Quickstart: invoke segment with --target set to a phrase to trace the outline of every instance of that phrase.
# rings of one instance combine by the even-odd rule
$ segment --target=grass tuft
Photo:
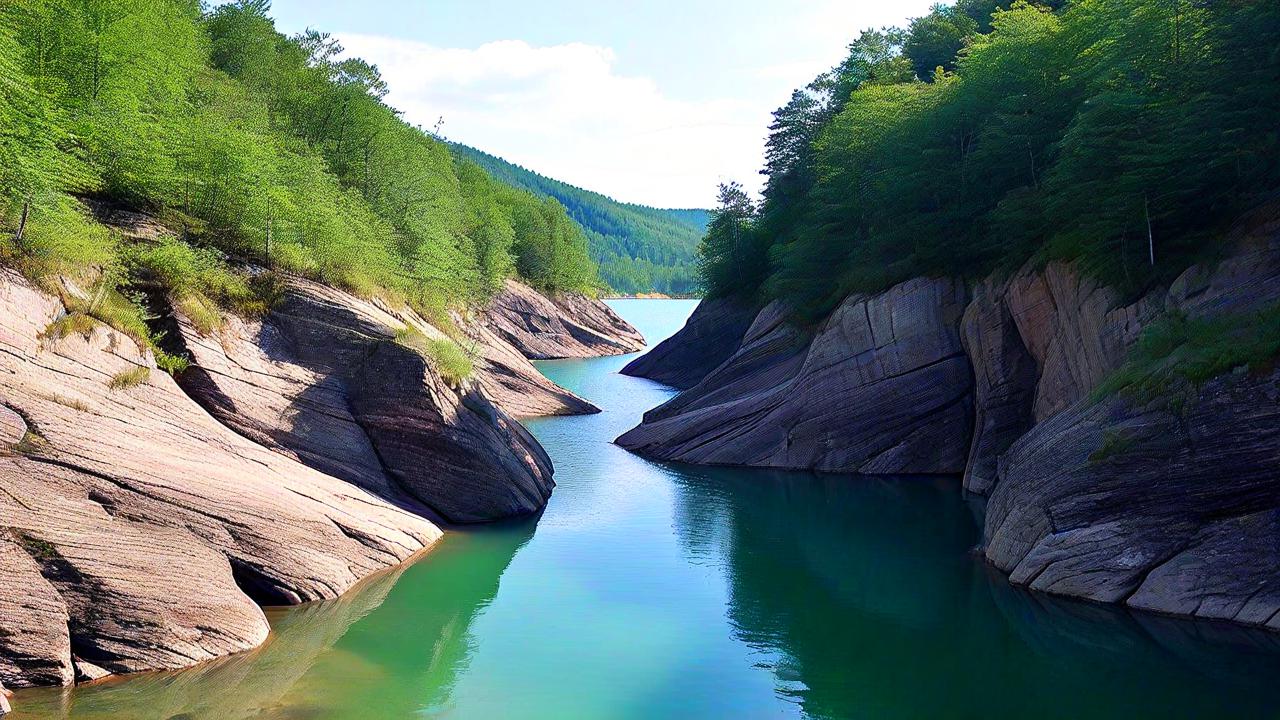
[[[108,383],[108,387],[114,391],[126,390],[146,383],[150,377],[150,369],[144,366],[135,366],[115,374]]]
[[[460,345],[452,339],[439,339],[429,338],[416,329],[407,326],[396,333],[397,342],[423,355],[431,365],[447,382],[456,387],[473,374],[474,368],[472,356]]]
[[[224,318],[218,306],[201,294],[194,291],[188,291],[175,298],[174,304],[177,310],[189,320],[199,334],[205,336],[215,333],[223,327]]]
[[[56,319],[48,325],[39,338],[46,341],[54,341],[64,339],[74,334],[79,334],[86,338],[90,336],[97,324],[96,320],[87,314],[80,312],[69,312]]]

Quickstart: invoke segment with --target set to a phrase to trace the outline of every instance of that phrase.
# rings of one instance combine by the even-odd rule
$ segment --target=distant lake
[[[543,373],[605,409],[601,415],[533,420],[527,424],[555,460],[557,489],[539,520],[450,533],[440,547],[413,565],[379,575],[339,600],[270,613],[274,637],[260,650],[180,672],[152,674],[77,690],[42,690],[20,693],[14,718],[75,718],[264,720],[434,718],[1010,718],[1128,718],[1276,717],[1280,707],[1280,638],[1265,632],[1126,612],[1122,609],[1053,599],[1014,588],[975,557],[981,507],[962,496],[957,478],[870,478],[669,466],[643,461],[610,443],[674,391],[616,373],[632,357],[540,362]],[[655,343],[680,327],[697,301],[624,299],[609,303]]]

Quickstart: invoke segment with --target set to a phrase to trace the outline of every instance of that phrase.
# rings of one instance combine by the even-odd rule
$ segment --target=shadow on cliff
[[[274,632],[262,648],[181,671],[151,674],[95,685],[25,691],[17,699],[14,720],[129,718],[139,720],[276,720],[410,717],[447,702],[454,683],[468,665],[473,648],[468,634],[471,624],[496,596],[502,575],[514,557],[533,535],[533,522],[515,521],[466,532],[451,533],[430,555],[430,561],[400,566],[371,577],[338,599],[268,612]]]
[[[1150,616],[1137,617],[1122,609],[1036,596],[1012,587],[971,552],[980,532],[955,479],[832,476],[669,466],[676,482],[676,529],[687,553],[722,566],[730,592],[728,613],[740,639],[768,656],[777,694],[798,703],[809,717],[1153,717],[1256,716],[1280,708],[1280,692],[1271,681],[1280,667],[1275,638],[1264,633]]]
[[[444,380],[419,352],[397,342],[389,328],[345,306],[305,292],[287,291],[249,339],[269,361],[300,367],[315,375],[316,380],[289,392],[289,405],[278,418],[253,418],[237,409],[237,402],[220,387],[219,379],[200,366],[193,366],[180,379],[185,390],[223,423],[254,441],[285,450],[310,467],[352,483],[416,513],[442,523],[469,523],[533,514],[542,508],[551,489],[551,460],[521,425],[498,408],[471,382],[457,389]]]

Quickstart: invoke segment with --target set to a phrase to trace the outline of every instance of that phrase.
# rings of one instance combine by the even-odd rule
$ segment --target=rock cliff
[[[971,409],[971,371],[960,342],[959,319],[965,307],[966,291],[962,284],[946,279],[916,279],[874,296],[851,296],[815,332],[806,332],[787,322],[786,308],[776,303],[761,310],[732,356],[686,392],[646,416],[646,423],[618,438],[619,445],[654,458],[709,464],[729,464],[866,473],[955,473],[963,470],[970,435]]]
[[[66,683],[77,677],[178,667],[259,645],[269,630],[258,603],[295,603],[336,596],[373,571],[399,563],[438,540],[441,532],[430,522],[356,486],[321,473],[233,433],[203,411],[131,339],[94,321],[69,323],[62,302],[6,270],[0,274],[0,399],[4,446],[0,453],[0,560],[6,580],[0,584],[0,681],[9,687]]]
[[[483,312],[484,324],[500,337],[530,359],[582,358],[625,354],[642,350],[645,346],[644,337],[604,303],[579,293],[555,293],[547,297],[514,280],[508,279],[503,290],[493,298]]]
[[[630,362],[621,372],[625,375],[648,378],[682,390],[691,388],[729,358],[737,350],[756,315],[758,308],[733,300],[712,298],[700,302],[683,328],[647,353]]]
[[[915,279],[874,297],[851,296],[813,332],[789,326],[779,305],[767,307],[742,331],[728,332],[723,303],[696,313],[683,332],[631,366],[654,379],[678,377],[687,391],[646,415],[645,422],[617,440],[621,445],[655,458],[690,462],[877,473],[962,472],[966,490],[990,496],[982,552],[1015,583],[1039,590],[1169,613],[1280,627],[1280,556],[1273,541],[1280,526],[1280,370],[1240,368],[1199,387],[1183,380],[1155,399],[1130,393],[1099,398],[1098,388],[1122,367],[1145,328],[1172,317],[1205,322],[1274,308],[1280,301],[1280,213],[1268,206],[1243,220],[1226,242],[1226,258],[1190,268],[1169,286],[1130,300],[1060,262],[963,287],[952,281]],[[696,365],[683,377],[669,372],[670,358],[726,357],[712,369]]]
[[[179,327],[194,366],[179,377],[183,388],[221,422],[245,436],[326,473],[358,485],[398,504],[426,506],[449,522],[480,522],[533,513],[543,508],[553,486],[550,460],[522,426],[488,398],[484,376],[491,366],[482,363],[478,380],[453,388],[418,351],[396,341],[396,333],[410,327],[422,336],[444,335],[407,311],[395,315],[377,304],[306,280],[290,279],[283,296],[263,320],[228,319],[226,328],[205,338],[181,317]],[[531,376],[529,386],[565,405],[577,399],[544,380],[537,384]]]

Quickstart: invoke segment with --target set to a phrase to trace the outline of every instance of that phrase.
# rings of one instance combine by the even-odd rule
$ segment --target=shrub
[[[432,362],[434,367],[446,380],[455,386],[470,377],[473,371],[473,363],[471,357],[457,342],[447,339],[430,339],[427,344],[427,353]]]
[[[190,367],[190,363],[189,359],[181,355],[177,355],[169,353],[157,347],[154,351],[155,360],[158,367],[171,375],[175,376],[184,372]]]
[[[1245,367],[1255,371],[1262,371],[1280,357],[1280,305],[1258,312],[1226,315],[1209,319],[1191,319],[1178,312],[1169,313],[1149,325],[1140,336],[1124,365],[1103,383],[1094,393],[1095,400],[1122,392],[1145,402],[1167,393],[1170,388],[1181,382],[1196,387],[1236,368]]]

